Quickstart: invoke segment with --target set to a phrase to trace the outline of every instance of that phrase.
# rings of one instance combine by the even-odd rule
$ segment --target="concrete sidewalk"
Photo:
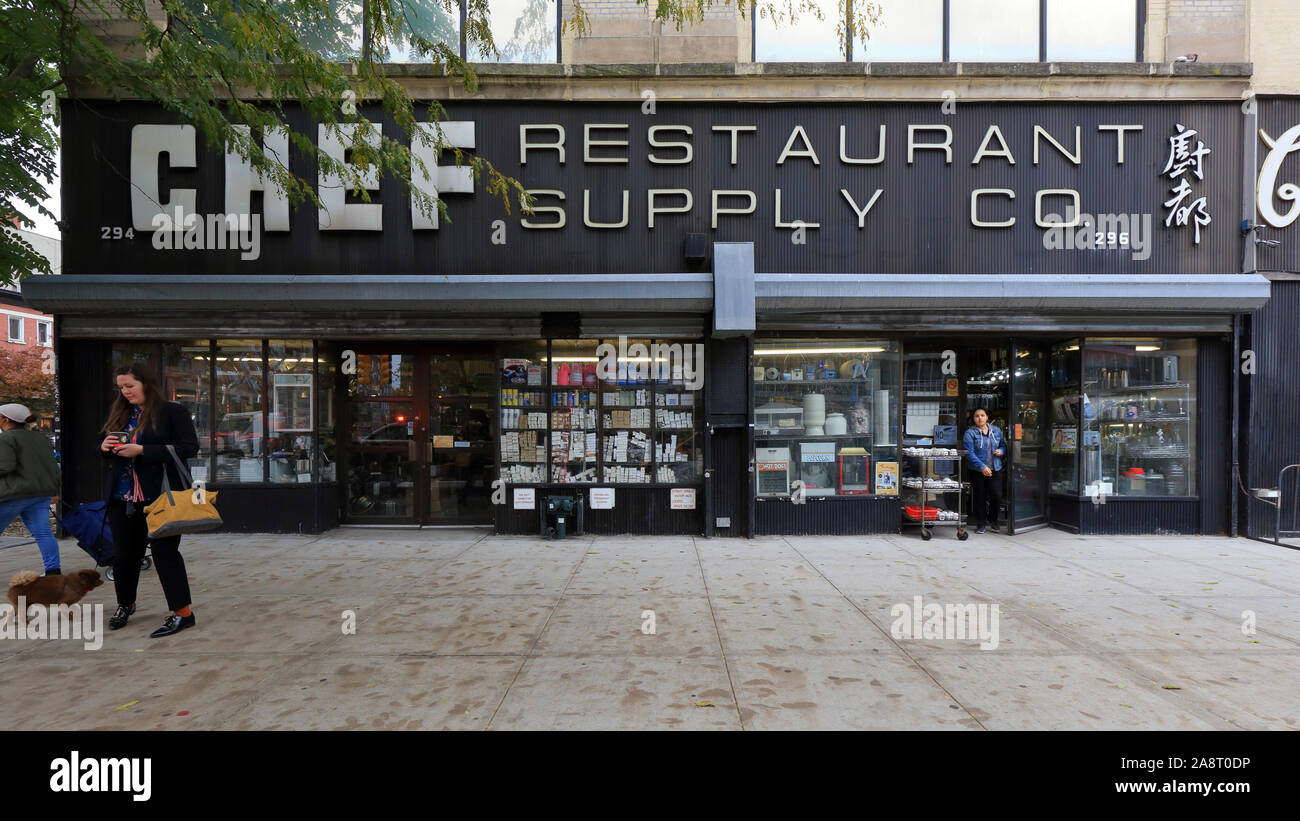
[[[138,613],[95,652],[72,640],[0,640],[0,727],[7,729],[1085,729],[1300,729],[1300,553],[1243,539],[1172,537],[1080,537],[1046,529],[1016,537],[986,534],[961,543],[943,533],[930,542],[907,536],[732,539],[604,537],[551,542],[470,530],[344,529],[320,536],[209,535],[184,539],[199,625],[168,639],[147,639],[166,613],[155,571],[142,575]],[[928,603],[995,605],[1000,629],[998,649],[979,650],[979,640],[894,639],[891,606],[913,603],[916,595]],[[0,579],[40,564],[34,544],[0,551]],[[91,565],[72,540],[61,541],[65,571]],[[111,583],[86,596],[111,616],[114,599]],[[356,635],[343,634],[344,610],[356,612]],[[1257,633],[1243,635],[1243,611],[1254,611]],[[654,610],[655,634],[642,633],[646,610]]]

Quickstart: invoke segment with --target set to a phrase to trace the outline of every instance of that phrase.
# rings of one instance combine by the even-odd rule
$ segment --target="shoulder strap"
[[[186,481],[187,487],[193,485],[193,480],[186,466],[179,457],[173,445],[167,444],[166,448],[172,457],[179,470],[181,476]],[[164,481],[166,481],[166,472],[164,469]]]

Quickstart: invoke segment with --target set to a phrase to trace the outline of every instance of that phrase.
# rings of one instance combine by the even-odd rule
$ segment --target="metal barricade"
[[[1276,505],[1274,543],[1280,543],[1281,539],[1300,537],[1300,464],[1291,464],[1280,470],[1277,488],[1278,494],[1276,501],[1270,503]],[[1286,485],[1288,471],[1292,474],[1290,478],[1291,484],[1290,488]],[[1290,529],[1283,530],[1284,521],[1288,524]]]

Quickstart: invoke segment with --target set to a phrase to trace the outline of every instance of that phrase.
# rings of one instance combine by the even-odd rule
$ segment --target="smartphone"
[[[121,444],[126,444],[131,434],[125,431],[112,431],[108,433],[108,437],[116,437],[120,445]]]

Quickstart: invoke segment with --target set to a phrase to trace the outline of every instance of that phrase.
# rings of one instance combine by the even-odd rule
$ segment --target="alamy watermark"
[[[1137,262],[1150,258],[1153,218],[1151,213],[1113,214],[1076,214],[1072,207],[1067,207],[1065,215],[1045,214],[1042,221],[1050,226],[1043,233],[1043,247],[1048,250],[1132,250],[1131,258]]]
[[[891,635],[896,639],[941,640],[980,640],[980,650],[995,650],[999,644],[999,605],[995,603],[923,603],[922,596],[916,595],[911,604],[899,603],[892,606],[890,614],[894,620],[891,626]]]
[[[103,643],[103,604],[56,604],[50,605],[34,604],[28,605],[25,596],[17,596],[17,607],[7,602],[0,604],[0,640],[48,640],[61,639],[82,640],[85,650],[99,650]]]
[[[647,380],[651,379],[681,383],[684,388],[694,391],[702,388],[704,376],[704,353],[702,344],[655,342],[649,345],[637,342],[629,344],[626,336],[619,336],[617,346],[610,342],[601,343],[596,350],[598,360],[596,374],[598,379],[606,382]]]
[[[171,213],[159,212],[152,217],[151,224],[153,229],[152,246],[158,250],[240,250],[240,260],[255,260],[260,257],[261,215],[244,213],[236,214],[209,214],[187,213],[177,205]]]

